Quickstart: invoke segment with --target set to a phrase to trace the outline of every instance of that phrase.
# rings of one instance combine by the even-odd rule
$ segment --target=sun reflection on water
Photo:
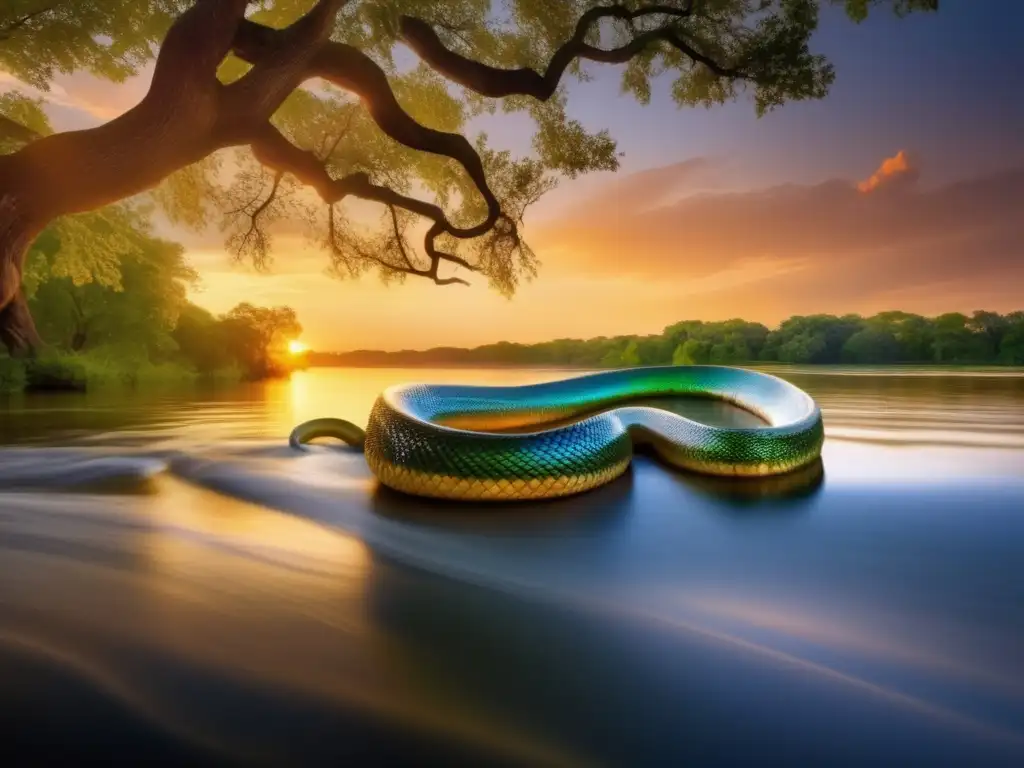
[[[286,593],[291,578],[303,589],[315,588],[329,591],[333,597],[357,597],[362,594],[371,566],[370,553],[363,542],[339,530],[329,529],[304,519],[250,504],[174,480],[166,480],[150,508],[153,516],[154,532],[148,550],[155,564],[176,571],[187,571],[193,579],[200,573],[215,583],[243,580],[248,589],[265,578],[272,578],[272,584],[262,584],[271,592]]]

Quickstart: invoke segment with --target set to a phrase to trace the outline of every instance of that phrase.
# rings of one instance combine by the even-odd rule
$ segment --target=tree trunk
[[[27,212],[27,208],[15,193],[0,191],[0,343],[4,344],[12,356],[33,356],[42,344],[21,288],[22,272],[25,254],[41,228]],[[4,178],[2,165],[0,165],[0,185],[9,180]]]
[[[21,357],[33,357],[42,346],[43,342],[37,331],[36,327],[23,293],[19,290],[15,297],[0,313],[0,341],[5,345],[12,356]]]
[[[41,343],[20,288],[25,255],[37,235],[53,220],[64,215],[92,210],[150,189],[167,176],[225,145],[215,139],[213,126],[216,116],[201,94],[191,101],[181,100],[186,116],[170,127],[150,96],[120,117],[96,128],[48,136],[33,142],[15,154],[0,157],[0,340],[13,355],[32,355]]]
[[[244,122],[238,118],[236,105],[222,104],[226,90],[216,78],[217,69],[229,50],[249,0],[198,0],[174,22],[162,43],[148,92],[137,105],[120,116],[98,127],[40,137],[13,154],[0,156],[0,340],[14,354],[32,354],[41,343],[20,286],[25,255],[33,240],[49,223],[60,216],[92,210],[151,189],[170,174],[222,148],[247,142]],[[338,3],[325,3],[323,13],[331,20]]]

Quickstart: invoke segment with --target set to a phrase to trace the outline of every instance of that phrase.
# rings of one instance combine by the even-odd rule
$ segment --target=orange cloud
[[[923,312],[969,309],[973,302],[1006,310],[1021,303],[1009,295],[1024,279],[1024,221],[1018,211],[1024,193],[1024,167],[944,185],[916,186],[913,172],[896,173],[871,195],[858,191],[857,181],[834,179],[815,185],[786,184],[758,189],[687,195],[665,206],[659,190],[652,206],[637,196],[624,216],[605,209],[594,211],[586,198],[575,209],[526,233],[544,264],[541,281],[577,276],[629,276],[650,286],[674,286],[674,315],[718,320],[723,312],[770,322],[792,314],[822,311],[876,311],[888,305]],[[661,312],[653,297],[636,311],[648,319]],[[630,183],[628,177],[611,180],[603,195],[612,199],[614,185]]]
[[[859,183],[857,187],[860,192],[865,193],[871,192],[894,178],[903,176],[915,170],[905,150],[900,150],[895,156],[884,159],[877,171],[868,179]]]

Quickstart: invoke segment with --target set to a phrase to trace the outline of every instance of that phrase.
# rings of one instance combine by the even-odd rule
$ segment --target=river
[[[822,407],[827,431],[822,468],[774,481],[718,481],[675,472],[643,457],[616,483],[575,498],[532,505],[448,505],[402,497],[377,487],[360,454],[327,443],[303,454],[287,449],[286,434],[300,420],[329,414],[363,422],[382,387],[407,380],[519,384],[569,375],[557,370],[311,369],[284,381],[180,392],[66,394],[14,397],[0,408],[0,744],[33,764],[89,759],[152,764],[318,765],[326,764],[674,766],[679,765],[1023,765],[1024,755],[1024,371],[792,369],[775,370],[810,392]],[[681,400],[661,405],[713,423],[742,423],[748,416],[723,405]]]

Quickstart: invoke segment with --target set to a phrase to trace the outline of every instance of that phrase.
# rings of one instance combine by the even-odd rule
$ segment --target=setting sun
[[[307,345],[298,340],[291,340],[288,344],[288,350],[291,355],[299,355],[307,351]]]

